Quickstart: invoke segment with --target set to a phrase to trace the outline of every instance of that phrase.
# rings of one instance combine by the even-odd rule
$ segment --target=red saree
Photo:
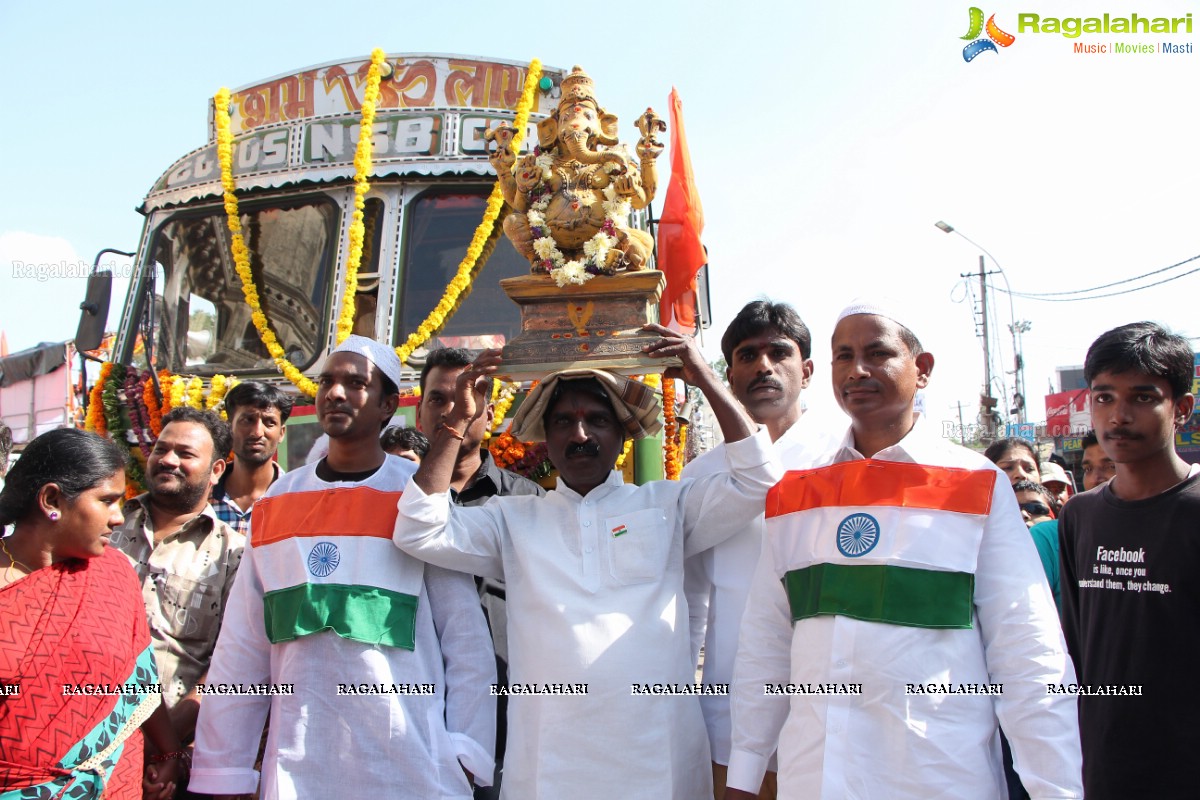
[[[140,699],[134,686],[151,690],[157,682],[144,607],[136,576],[122,553],[107,547],[102,557],[86,560],[68,560],[39,570],[0,589],[0,798],[86,798],[102,796],[107,800],[136,800],[141,797],[143,746],[141,732],[136,730],[106,758],[104,766],[80,771],[78,767],[113,743]]]

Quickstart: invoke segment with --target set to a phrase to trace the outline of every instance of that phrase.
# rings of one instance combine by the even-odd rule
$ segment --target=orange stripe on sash
[[[339,536],[370,536],[391,540],[397,514],[397,504],[402,492],[386,492],[367,487],[348,487],[306,492],[288,493],[259,500],[254,507],[251,526],[252,546],[259,547],[292,537]]]
[[[824,507],[884,506],[945,511],[982,515],[988,514],[997,472],[986,469],[972,470],[869,459],[860,459],[809,470],[791,471],[769,491],[766,502],[767,518]]]

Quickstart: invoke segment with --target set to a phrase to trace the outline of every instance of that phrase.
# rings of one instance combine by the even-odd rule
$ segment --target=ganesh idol
[[[488,153],[506,202],[513,209],[502,226],[517,250],[530,261],[533,273],[549,273],[559,284],[582,283],[596,275],[612,275],[621,270],[646,270],[654,243],[650,233],[628,227],[630,209],[643,209],[653,201],[657,186],[656,160],[664,148],[655,135],[666,130],[666,124],[649,108],[636,122],[641,135],[635,155],[617,141],[617,116],[605,111],[596,100],[593,80],[577,65],[562,82],[562,95],[554,114],[538,124],[538,146],[531,153],[518,158],[508,146],[514,132],[506,124],[486,135],[498,147]]]

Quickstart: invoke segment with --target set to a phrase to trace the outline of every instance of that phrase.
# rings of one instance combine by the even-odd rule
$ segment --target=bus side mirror
[[[100,347],[103,341],[110,303],[113,276],[109,269],[93,271],[88,279],[85,298],[80,305],[81,315],[75,338],[75,347],[77,351],[84,352],[94,350]]]

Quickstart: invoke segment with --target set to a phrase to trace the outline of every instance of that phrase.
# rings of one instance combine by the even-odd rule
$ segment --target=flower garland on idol
[[[504,201],[498,180],[487,201],[484,217],[475,231],[464,257],[440,300],[426,318],[396,351],[402,363],[406,363],[413,352],[424,344],[445,325],[446,319],[457,306],[460,297],[470,286],[475,268],[503,207]],[[535,58],[530,63],[515,114],[514,125],[515,132],[510,145],[514,154],[518,152],[528,124],[528,119],[534,103],[535,94],[542,72],[541,61]]]
[[[608,255],[617,244],[616,224],[629,218],[632,203],[627,199],[619,198],[611,184],[603,189],[605,218],[601,230],[583,245],[584,259],[567,261],[551,235],[543,217],[552,197],[548,184],[543,182],[527,215],[533,237],[532,246],[541,260],[540,265],[554,280],[559,289],[568,285],[582,285],[596,275],[612,275],[616,270],[607,266]],[[540,148],[535,148],[536,162],[541,168],[543,180],[551,178],[550,157],[540,153]],[[610,172],[621,169],[618,165],[606,164],[604,168]]]

